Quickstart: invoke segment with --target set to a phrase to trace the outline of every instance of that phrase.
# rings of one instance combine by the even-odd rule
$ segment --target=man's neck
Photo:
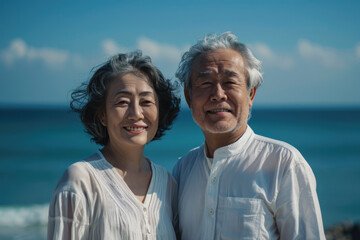
[[[205,137],[206,151],[207,157],[212,158],[214,157],[214,152],[218,149],[222,147],[227,146],[234,143],[242,137],[246,130],[246,126],[245,128],[239,130],[235,132],[223,133],[213,133],[203,132]]]

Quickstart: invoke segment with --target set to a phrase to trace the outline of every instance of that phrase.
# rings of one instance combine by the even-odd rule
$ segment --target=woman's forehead
[[[144,74],[140,76],[132,73],[128,73],[121,76],[119,76],[113,79],[110,85],[108,90],[113,93],[123,93],[127,92],[128,93],[133,92],[131,93],[149,92],[154,94],[155,92],[153,85]]]

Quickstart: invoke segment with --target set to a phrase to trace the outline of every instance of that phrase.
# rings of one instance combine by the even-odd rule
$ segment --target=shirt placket
[[[213,166],[211,169],[209,177],[207,182],[207,186],[205,204],[205,234],[204,239],[214,239],[216,218],[217,210],[217,206],[219,187],[219,180],[218,182],[220,172],[219,163],[224,159],[218,159],[214,158]]]
[[[151,233],[152,235],[151,231],[150,224],[149,224],[148,211],[147,207],[144,206],[142,209],[143,211],[145,222],[145,223],[146,239],[151,239]]]

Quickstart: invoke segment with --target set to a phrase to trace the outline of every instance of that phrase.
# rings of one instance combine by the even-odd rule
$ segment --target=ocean
[[[74,162],[78,161],[91,154],[100,147],[90,141],[89,136],[85,133],[77,115],[69,110],[57,108],[52,109],[36,108],[17,109],[3,108],[0,112],[0,240],[11,239],[46,239],[46,232],[48,205],[57,182],[66,168]],[[249,124],[255,133],[265,136],[284,141],[296,147],[301,152],[312,168],[317,180],[317,189],[325,228],[344,221],[360,222],[360,109],[284,109],[254,108]],[[201,144],[204,140],[202,133],[193,121],[189,110],[182,110],[171,130],[166,133],[162,140],[152,142],[145,148],[145,155],[155,162],[165,167],[171,171],[178,158],[191,149]]]

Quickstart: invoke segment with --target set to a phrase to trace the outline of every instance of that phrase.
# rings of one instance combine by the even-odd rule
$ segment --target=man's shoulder
[[[183,172],[184,170],[184,168],[191,168],[196,160],[198,158],[199,154],[203,153],[204,149],[204,145],[202,145],[192,149],[185,155],[179,158],[174,168],[173,173],[173,174],[176,172]]]
[[[199,153],[203,153],[204,149],[203,150],[203,145],[196,147],[192,149],[186,154],[179,158],[179,162],[186,162],[186,164],[190,162],[192,162],[198,157]]]
[[[286,142],[279,140],[268,137],[262,136],[263,135],[254,134],[254,140],[261,144],[262,143],[264,144],[273,146],[277,148],[283,148],[291,150],[295,150],[296,148],[290,144]]]
[[[181,159],[190,158],[196,155],[199,155],[197,154],[201,151],[203,151],[203,145],[199,145],[201,146],[198,146],[190,150],[189,151],[188,153],[181,157]]]
[[[267,137],[255,134],[254,137],[254,141],[255,145],[258,149],[256,150],[260,151],[264,150],[265,151],[269,154],[278,154],[282,156],[283,157],[301,160],[303,160],[303,158],[301,154],[298,150],[297,148],[286,142]]]

